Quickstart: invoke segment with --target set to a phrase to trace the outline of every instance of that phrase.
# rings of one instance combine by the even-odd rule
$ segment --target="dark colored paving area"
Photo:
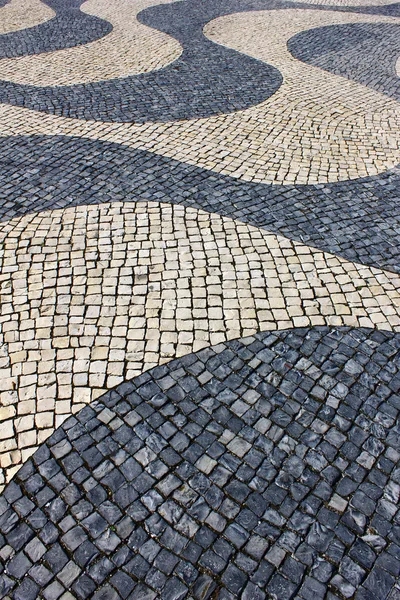
[[[89,43],[107,35],[112,29],[111,24],[100,18],[81,12],[80,7],[84,0],[45,0],[47,5],[56,11],[56,17],[36,26],[18,31],[0,35],[0,58],[25,56],[54,51]]]
[[[256,184],[246,182],[143,151],[130,149],[118,144],[75,138],[44,136],[2,138],[0,148],[0,219],[4,220],[32,212],[75,205],[117,201],[160,201],[180,204],[235,218],[360,263],[400,272],[400,224],[398,207],[400,199],[399,175],[397,169],[375,177],[345,182],[304,186]]]
[[[110,599],[118,598],[176,600],[186,598],[309,600],[353,597],[359,600],[398,599],[395,582],[400,572],[400,528],[398,518],[399,483],[400,335],[361,329],[320,327],[262,334],[210,348],[169,363],[121,385],[64,423],[21,469],[0,499],[0,544],[2,596],[26,600],[59,598],[66,589],[77,598]]]
[[[328,26],[299,33],[288,41],[288,48],[292,55],[299,60],[360,83],[400,101],[400,78],[396,75],[396,61],[400,57],[399,38],[400,24],[369,24],[352,24]]]

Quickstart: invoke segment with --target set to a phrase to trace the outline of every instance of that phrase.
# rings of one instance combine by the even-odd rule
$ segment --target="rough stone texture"
[[[333,7],[300,9],[291,4],[279,5],[269,0],[250,7],[254,11],[214,19],[204,25],[204,20],[236,8],[216,5],[211,12],[204,4],[205,16],[188,13],[183,2],[147,9],[137,17],[146,23],[158,19],[164,35],[169,29],[168,22],[177,23],[179,39],[189,33],[194,47],[186,40],[182,57],[195,50],[198,38],[210,54],[198,69],[189,61],[176,70],[179,60],[156,72],[98,82],[93,71],[94,82],[79,86],[31,87],[28,96],[23,95],[25,87],[3,80],[2,89],[11,91],[3,100],[17,106],[0,105],[0,131],[2,135],[61,134],[115,142],[248,181],[267,183],[305,185],[337,182],[378,175],[397,166],[400,154],[399,143],[393,132],[400,128],[399,104],[392,99],[355,81],[326,72],[293,58],[286,46],[290,38],[302,31],[325,25],[367,22],[397,25],[395,6],[342,10]],[[14,62],[17,74],[19,61],[44,57],[40,55],[6,60]],[[153,87],[149,84],[151,77],[162,78],[162,85]],[[41,98],[50,103],[48,113],[40,112],[43,107]],[[267,65],[273,65],[273,77],[265,78]],[[183,19],[175,18],[178,10],[184,12]],[[94,124],[85,118],[96,119],[102,123]],[[125,61],[121,55],[120,73]]]
[[[22,21],[18,31],[3,32],[4,24],[0,29],[0,59],[8,57],[18,57],[46,52],[51,52],[80,44],[86,44],[106,35],[112,30],[112,26],[107,22],[94,16],[86,14],[79,10],[83,0],[47,0],[36,3],[31,0],[24,5],[16,3],[16,8],[20,12]],[[42,11],[47,9],[49,16],[45,22],[38,24],[34,22],[30,24],[26,23],[27,15],[32,20],[38,18],[38,7]],[[19,22],[18,16],[13,14],[12,23]],[[1,21],[7,15],[0,14]],[[5,7],[10,10],[12,3]]]
[[[338,75],[349,78],[400,101],[400,81],[394,68],[399,57],[398,47],[399,31],[399,25],[352,24],[325,27],[304,32],[298,34],[288,42],[288,48],[294,57],[298,59]]]
[[[371,0],[326,0],[328,4],[257,0],[154,1],[58,0],[0,0],[0,61],[0,111],[0,465],[10,481],[0,496],[0,597],[6,600],[398,600],[400,596],[400,495],[399,171],[398,36],[400,4],[366,6]]]
[[[7,480],[45,438],[73,412],[119,383],[163,362],[213,344],[262,331],[323,324],[374,327],[386,330],[400,331],[400,281],[398,275],[352,263],[239,222],[193,209],[159,203],[116,203],[85,206],[30,215],[4,223],[0,229],[0,241],[2,248],[0,286],[0,392],[2,428],[0,432],[0,468],[7,470]]]
[[[66,421],[21,469],[0,499],[0,530],[3,598],[57,598],[70,592],[72,598],[274,598],[278,600],[324,598],[394,598],[400,569],[400,533],[398,521],[399,479],[400,336],[366,329],[316,328],[261,334],[209,348],[162,366],[120,386]]]
[[[34,27],[55,17],[55,12],[41,0],[0,0],[0,35],[14,32],[25,29]]]
[[[15,83],[28,84],[39,87],[52,86],[61,86],[112,80],[165,67],[180,56],[182,48],[178,41],[162,32],[150,28],[137,21],[137,13],[151,4],[156,0],[137,0],[133,3],[128,0],[120,0],[117,12],[115,5],[105,0],[85,0],[81,13],[77,7],[67,5],[61,9],[61,23],[67,32],[74,31],[76,39],[69,40],[69,36],[57,31],[57,19],[52,20],[54,30],[49,34],[35,28],[39,41],[33,36],[32,44],[37,52],[14,58],[1,58],[0,63],[0,79]],[[75,28],[71,18],[82,20],[82,15],[91,18],[107,25],[103,35],[91,40],[86,40],[89,34],[94,35],[95,29],[84,21],[83,25],[87,30],[87,34],[77,38],[82,26]],[[43,44],[47,41],[50,45],[53,37],[65,44],[55,51],[43,52]],[[23,42],[16,40],[16,52],[23,50]],[[10,50],[6,39],[0,37],[0,50],[2,38],[5,48]],[[172,0],[157,0],[158,2],[167,2]],[[25,32],[20,32],[23,39]]]
[[[219,47],[206,40],[200,30],[205,21],[204,16],[192,24],[187,22],[183,33],[177,37],[184,47],[184,53],[170,66],[157,72],[113,80],[62,87],[36,87],[2,81],[0,87],[0,101],[18,105],[29,107],[60,115],[104,121],[131,122],[168,121],[207,116],[235,111],[261,102],[274,93],[281,83],[281,75],[277,69],[231,50]],[[157,29],[157,22],[150,25]],[[182,8],[178,1],[178,11]],[[212,14],[219,14],[214,9]]]
[[[400,272],[400,221],[398,211],[400,196],[399,172],[397,168],[376,177],[344,182],[319,185],[271,185],[250,183],[143,151],[131,149],[118,144],[91,140],[58,136],[24,136],[3,138],[0,145],[0,221],[8,220],[14,217],[53,208],[119,201],[161,201],[204,210],[233,218],[366,265]]]

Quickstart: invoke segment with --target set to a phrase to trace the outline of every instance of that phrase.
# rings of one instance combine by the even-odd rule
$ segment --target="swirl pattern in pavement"
[[[157,72],[114,80],[62,87],[38,87],[3,81],[0,87],[0,101],[57,114],[84,119],[93,119],[102,121],[127,122],[167,121],[201,117],[232,112],[263,101],[276,91],[281,82],[281,76],[275,68],[230,50],[217,47],[203,37],[200,30],[196,37],[185,37],[186,42],[182,56],[169,67]],[[8,67],[10,71],[12,62]]]
[[[6,567],[0,581],[3,594],[19,599],[55,598],[70,590],[76,598],[181,600],[185,598],[262,600],[268,598],[303,599],[352,597],[358,588],[357,598],[396,598],[395,582],[400,568],[400,528],[397,518],[400,489],[399,444],[400,336],[368,330],[315,328],[263,334],[210,348],[158,368],[120,386],[64,423],[21,469],[0,500],[0,555]]]
[[[0,147],[0,221],[8,220],[14,217],[53,208],[100,203],[156,200],[204,210],[236,219],[363,264],[400,273],[400,220],[398,212],[400,193],[399,174],[397,169],[379,176],[355,181],[315,186],[288,185],[276,186],[246,182],[142,151],[132,149],[116,144],[85,139],[50,136],[3,137]]]
[[[350,262],[230,219],[183,207],[144,202],[137,204],[116,203],[66,209],[30,215],[4,223],[1,228],[0,289],[0,364],[1,438],[0,466],[8,479],[44,439],[71,414],[106,390],[156,365],[216,343],[262,331],[323,324],[374,327],[385,330],[400,330],[400,281],[398,275]]]
[[[11,0],[0,12],[18,15],[2,22],[5,58],[0,59],[0,87],[14,106],[0,103],[0,490],[0,556],[0,598],[12,600],[398,600],[400,592],[400,313],[398,179],[400,115],[395,75],[400,4],[353,0],[359,6],[344,6],[342,0],[328,0],[326,5],[268,0],[206,0],[110,2],[103,0],[50,0],[50,4]],[[32,27],[50,16],[54,7],[58,15],[47,23]]]
[[[323,71],[293,58],[286,48],[286,41],[299,31],[327,23],[389,20],[393,23],[393,18],[332,11],[290,9],[267,11],[218,19],[207,25],[206,34],[216,40],[268,61],[273,59],[285,75],[285,84],[268,100],[246,110],[200,119],[192,119],[171,123],[102,123],[95,126],[89,121],[54,116],[0,104],[1,126],[0,131],[3,136],[21,134],[59,134],[104,139],[147,150],[191,164],[250,181],[278,184],[316,184],[347,180],[376,175],[398,165],[400,153],[399,141],[395,133],[400,127],[399,103],[362,85]],[[193,85],[189,92],[193,101],[203,103],[204,110],[218,111],[217,105],[194,93],[196,89]],[[44,88],[35,88],[26,105],[40,108],[40,95]],[[242,87],[252,95],[256,84],[247,71]],[[142,93],[138,110],[146,111],[146,96]],[[267,47],[262,41],[266,29],[272,32]],[[79,96],[73,97],[83,111],[91,107],[80,103]],[[114,102],[112,94],[103,97],[105,104]],[[170,97],[166,92],[162,101],[163,107],[170,102]],[[121,100],[128,111],[128,95]],[[66,88],[51,88],[62,94]],[[204,88],[207,98],[211,88]],[[212,78],[207,74],[207,87]],[[143,74],[136,77],[147,77],[153,74]],[[15,84],[2,82],[12,88]],[[158,74],[168,71],[161,68]],[[121,85],[128,80],[120,79]]]
[[[84,13],[79,8],[84,0],[49,0],[37,2],[30,0],[14,1],[5,7],[11,9],[15,1],[15,12],[17,8],[21,13],[21,19],[15,16],[11,20],[20,24],[17,32],[10,28],[4,29],[4,25],[0,25],[0,60],[9,57],[17,57],[55,51],[60,49],[74,46],[78,44],[87,44],[108,34],[112,28],[111,24],[101,19]],[[46,16],[46,20],[40,24],[33,21],[31,23],[25,21],[28,14],[32,20],[43,11]],[[0,14],[0,23],[3,22],[3,14]],[[14,63],[16,68],[19,63]],[[40,12],[37,10],[40,5]]]
[[[16,59],[0,60],[0,79],[35,86],[62,86],[127,77],[133,74],[142,73],[164,67],[178,58],[182,51],[179,42],[163,33],[147,27],[137,21],[136,16],[143,8],[153,4],[156,0],[119,1],[117,12],[111,2],[103,0],[87,0],[81,10],[95,18],[101,17],[101,22],[108,23],[109,29],[100,39],[89,44],[83,39],[79,41],[79,45],[73,44],[63,50]],[[52,31],[51,36],[40,30],[39,39],[44,41],[53,39],[53,35],[58,39],[64,39],[61,33]],[[71,11],[67,9],[65,23],[67,31],[74,30],[74,25],[68,17]],[[84,13],[74,10],[72,14],[82,15]],[[22,48],[19,42],[16,47]]]
[[[29,28],[34,27],[51,19],[55,16],[55,11],[40,0],[2,0],[0,3],[0,35],[5,34],[11,34],[20,30],[27,29],[29,36]]]
[[[396,63],[400,56],[399,39],[399,33],[400,25],[351,24],[325,27],[304,32],[298,34],[288,41],[288,49],[296,59],[303,61],[343,77],[347,77],[400,101],[400,80],[396,72]]]

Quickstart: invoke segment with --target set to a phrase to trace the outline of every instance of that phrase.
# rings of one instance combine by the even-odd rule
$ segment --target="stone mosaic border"
[[[0,584],[3,597],[25,600],[64,598],[181,600],[185,598],[276,600],[354,597],[358,600],[395,599],[400,591],[397,583],[400,570],[399,486],[400,335],[371,330],[319,327],[263,334],[209,348],[157,368],[116,388],[63,424],[17,474],[0,499],[0,554],[3,571]]]

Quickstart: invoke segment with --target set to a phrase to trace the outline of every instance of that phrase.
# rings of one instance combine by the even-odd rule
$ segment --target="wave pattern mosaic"
[[[313,0],[307,3],[279,0],[64,0],[0,0],[0,598],[9,600],[396,600],[400,597],[400,107],[399,102],[400,4],[383,0]]]

